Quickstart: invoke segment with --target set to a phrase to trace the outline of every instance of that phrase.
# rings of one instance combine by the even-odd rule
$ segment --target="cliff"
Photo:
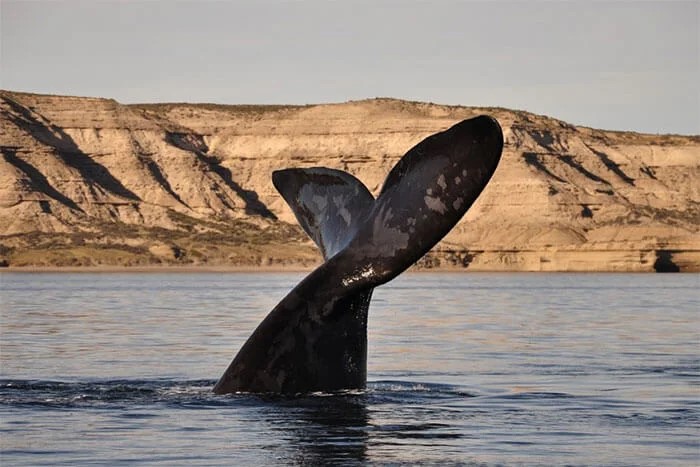
[[[549,117],[498,108],[472,108],[382,99],[311,106],[228,106],[205,104],[123,105],[109,99],[52,96],[0,91],[0,260],[10,266],[142,265],[173,264],[224,266],[313,266],[321,258],[271,184],[271,172],[277,168],[319,166],[343,169],[360,178],[376,195],[387,172],[408,149],[425,137],[466,118],[485,113],[495,116],[504,129],[505,147],[501,164],[487,189],[460,224],[421,262],[420,267],[467,268],[472,270],[585,271],[642,271],[665,270],[700,271],[700,136],[648,135],[577,127]]]

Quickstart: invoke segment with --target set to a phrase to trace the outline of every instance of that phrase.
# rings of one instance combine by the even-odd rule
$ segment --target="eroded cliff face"
[[[360,178],[375,195],[392,165],[417,142],[466,118],[486,113],[497,118],[504,129],[505,145],[502,161],[491,183],[460,224],[421,263],[421,267],[452,267],[482,270],[597,270],[607,271],[700,270],[700,137],[641,135],[579,128],[547,117],[506,109],[454,107],[383,99],[315,106],[224,106],[201,104],[121,105],[114,100],[36,95],[2,91],[0,95],[0,258],[11,266],[201,264],[227,266],[288,265],[308,267],[321,260],[271,183],[271,172],[278,168],[324,166],[345,170]]]

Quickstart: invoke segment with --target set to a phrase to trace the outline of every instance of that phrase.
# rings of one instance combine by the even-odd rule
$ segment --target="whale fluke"
[[[357,178],[343,171],[319,167],[304,169],[284,169],[273,172],[272,176],[273,184],[291,208],[301,226],[319,248],[326,260],[344,248],[353,237],[364,218],[372,207],[374,198],[366,187]]]
[[[376,201],[358,179],[340,171],[322,168],[281,170],[273,174],[273,182],[292,209],[303,228],[320,248],[326,261],[306,277],[270,312],[245,343],[214,388],[215,393],[250,392],[267,392],[288,394],[363,388],[366,383],[366,329],[367,311],[373,288],[391,280],[419,259],[454,227],[483,190],[497,167],[503,147],[502,131],[497,121],[486,115],[463,121],[444,131],[428,137],[407,152],[390,172]]]

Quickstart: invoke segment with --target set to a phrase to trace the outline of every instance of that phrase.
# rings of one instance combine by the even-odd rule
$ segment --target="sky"
[[[114,98],[123,103],[160,102],[209,102],[225,104],[312,104],[380,97],[390,97],[455,105],[494,106],[525,110],[596,128],[657,133],[700,134],[700,1],[515,1],[329,1],[250,0],[210,1],[145,0],[137,1],[60,1],[0,0],[0,88],[19,91]]]

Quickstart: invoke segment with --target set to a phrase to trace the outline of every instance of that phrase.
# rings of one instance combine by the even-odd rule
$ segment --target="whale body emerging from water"
[[[503,147],[502,131],[497,121],[489,116],[481,116],[460,122],[448,129],[428,137],[407,152],[390,171],[377,198],[355,177],[342,171],[325,168],[285,169],[273,173],[273,183],[292,209],[300,224],[321,250],[326,261],[306,277],[270,312],[244,344],[214,388],[215,393],[249,392],[290,394],[364,388],[366,383],[367,339],[367,313],[373,289],[391,280],[416,262],[447,234],[463,216],[485,187],[496,169]]]

